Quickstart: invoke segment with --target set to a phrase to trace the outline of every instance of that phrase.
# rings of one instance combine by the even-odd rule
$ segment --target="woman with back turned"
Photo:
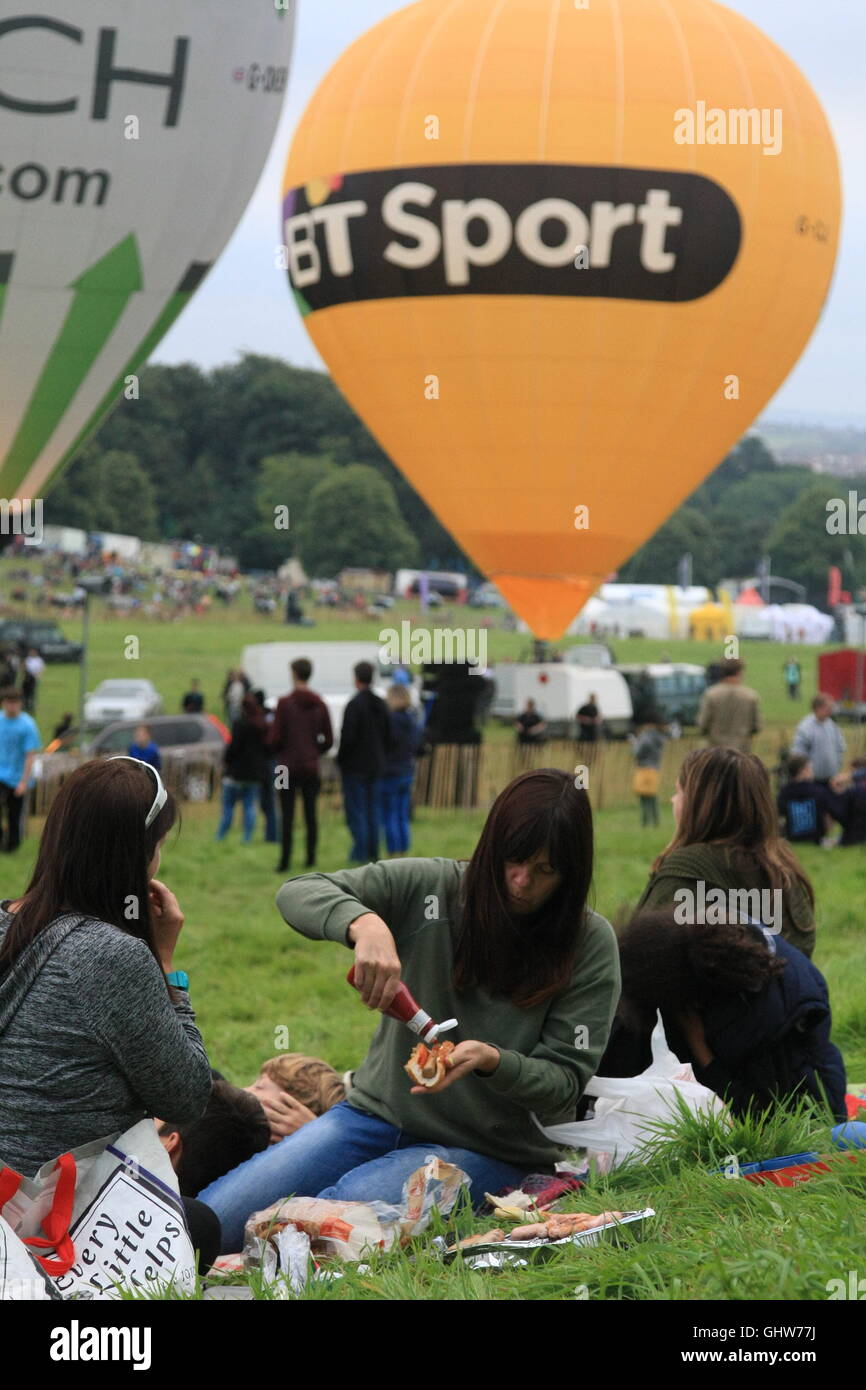
[[[649,881],[637,905],[637,910],[675,905],[684,921],[691,902],[699,919],[704,914],[709,923],[720,920],[716,909],[700,906],[712,902],[710,894],[719,889],[724,896],[726,916],[735,922],[761,913],[739,911],[737,905],[748,893],[752,902],[768,906],[773,920],[764,920],[764,925],[776,927],[783,937],[809,957],[815,944],[814,895],[810,882],[788,845],[781,839],[768,773],[756,755],[722,747],[692,751],[683,761],[672,803],[676,826],[674,837],[653,863]]]
[[[123,1130],[149,1115],[182,1124],[202,1116],[212,1087],[209,1064],[189,1000],[186,975],[172,975],[174,952],[184,919],[175,896],[158,878],[161,847],[176,818],[176,807],[155,769],[125,756],[85,763],[63,784],[48,813],[32,878],[19,899],[0,903],[0,1161],[29,1177],[44,1163],[77,1146]]]

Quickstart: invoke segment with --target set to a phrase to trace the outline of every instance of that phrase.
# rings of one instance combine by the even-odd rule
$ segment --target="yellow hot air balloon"
[[[584,7],[561,0],[419,0],[370,30],[339,59],[314,95],[298,128],[285,169],[283,215],[290,283],[312,337],[342,391],[437,515],[540,638],[557,638],[599,583],[636,550],[722,459],[780,385],[809,339],[829,287],[839,234],[840,188],[834,141],[817,98],[796,66],[754,25],[714,0],[593,0]]]

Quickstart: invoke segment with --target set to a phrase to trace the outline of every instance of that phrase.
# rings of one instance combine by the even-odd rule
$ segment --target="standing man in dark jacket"
[[[382,780],[391,743],[387,703],[372,692],[373,668],[369,662],[361,661],[354,668],[355,685],[358,693],[348,702],[344,714],[337,759],[341,770],[345,816],[352,838],[351,859],[354,864],[365,864],[378,858],[378,827]]]
[[[317,799],[321,786],[319,758],[333,746],[333,732],[328,710],[323,700],[307,686],[313,669],[309,659],[299,658],[291,663],[293,691],[278,701],[267,744],[276,761],[282,820],[282,851],[276,872],[287,872],[291,862],[296,792],[300,792],[303,804],[306,832],[306,869],[312,868],[315,863],[318,836]]]
[[[196,677],[191,680],[190,688],[184,695],[182,699],[182,710],[186,713],[201,713],[204,709],[204,696],[200,688],[200,682]]]

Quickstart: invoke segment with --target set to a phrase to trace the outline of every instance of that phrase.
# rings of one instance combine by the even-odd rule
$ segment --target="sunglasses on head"
[[[145,828],[149,828],[167,802],[167,792],[158,770],[151,764],[128,755],[113,755],[109,760],[128,760],[148,769],[155,776],[157,789],[155,798],[145,819]]]

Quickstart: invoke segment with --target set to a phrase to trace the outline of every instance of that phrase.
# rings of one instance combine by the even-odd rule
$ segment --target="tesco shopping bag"
[[[679,1102],[684,1102],[693,1114],[727,1113],[727,1106],[713,1091],[695,1080],[691,1065],[680,1061],[669,1048],[660,1017],[652,1037],[653,1060],[649,1068],[636,1077],[592,1077],[584,1093],[595,1099],[594,1118],[546,1127],[538,1125],[551,1140],[568,1148],[585,1149],[589,1157],[597,1160],[602,1172],[608,1171],[632,1154],[637,1155],[657,1138],[655,1126],[659,1120],[669,1122],[679,1116]]]
[[[195,1259],[173,1170],[151,1119],[145,1119],[124,1133],[80,1147],[43,1166],[32,1180],[0,1165],[0,1216],[38,1263],[55,1291],[63,1298],[119,1298],[121,1288],[140,1291],[170,1288],[182,1295],[195,1289]]]

